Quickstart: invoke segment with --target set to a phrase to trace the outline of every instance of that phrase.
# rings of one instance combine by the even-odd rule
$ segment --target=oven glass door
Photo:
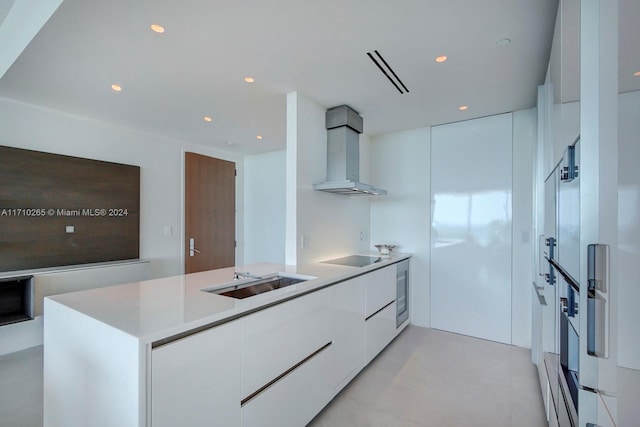
[[[580,386],[579,379],[579,347],[580,343],[579,324],[579,309],[578,305],[579,297],[579,293],[562,277],[560,283],[560,355],[560,368],[559,373],[561,377],[559,381],[567,408],[572,420],[577,420],[578,406],[578,394]]]
[[[398,327],[408,319],[409,315],[409,277],[408,262],[405,261],[398,264],[397,271],[397,285],[396,306],[397,310],[396,321],[396,327]]]

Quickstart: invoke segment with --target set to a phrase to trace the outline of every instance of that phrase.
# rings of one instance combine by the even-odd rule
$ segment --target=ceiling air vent
[[[369,57],[378,68],[387,78],[401,94],[409,93],[408,89],[402,81],[397,75],[387,62],[377,50],[374,50],[374,52],[366,52]]]

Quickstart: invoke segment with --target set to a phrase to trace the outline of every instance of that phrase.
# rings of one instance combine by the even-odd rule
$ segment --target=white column
[[[297,141],[297,101],[298,97],[297,92],[292,92],[287,94],[286,105],[286,193],[285,200],[286,206],[285,219],[285,264],[295,265],[297,262]]]

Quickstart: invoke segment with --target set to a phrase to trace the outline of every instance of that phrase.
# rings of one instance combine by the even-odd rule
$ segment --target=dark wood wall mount
[[[10,271],[120,260],[139,258],[140,172],[140,167],[108,162],[0,146],[0,271]]]

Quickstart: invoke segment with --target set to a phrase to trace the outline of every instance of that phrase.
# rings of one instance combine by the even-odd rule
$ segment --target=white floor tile
[[[0,356],[0,427],[41,427],[43,423],[43,346],[39,346],[6,355]]]
[[[441,331],[411,326],[404,332],[344,389],[311,423],[310,427],[336,427],[356,425],[413,426],[441,426],[540,427],[547,425],[535,367],[531,364],[529,350]]]
[[[407,427],[434,426],[541,427],[546,425],[536,369],[529,361],[529,350],[441,331],[410,326],[366,368],[311,422],[310,427]],[[5,427],[42,427],[42,346],[30,349],[0,357],[0,426]]]

